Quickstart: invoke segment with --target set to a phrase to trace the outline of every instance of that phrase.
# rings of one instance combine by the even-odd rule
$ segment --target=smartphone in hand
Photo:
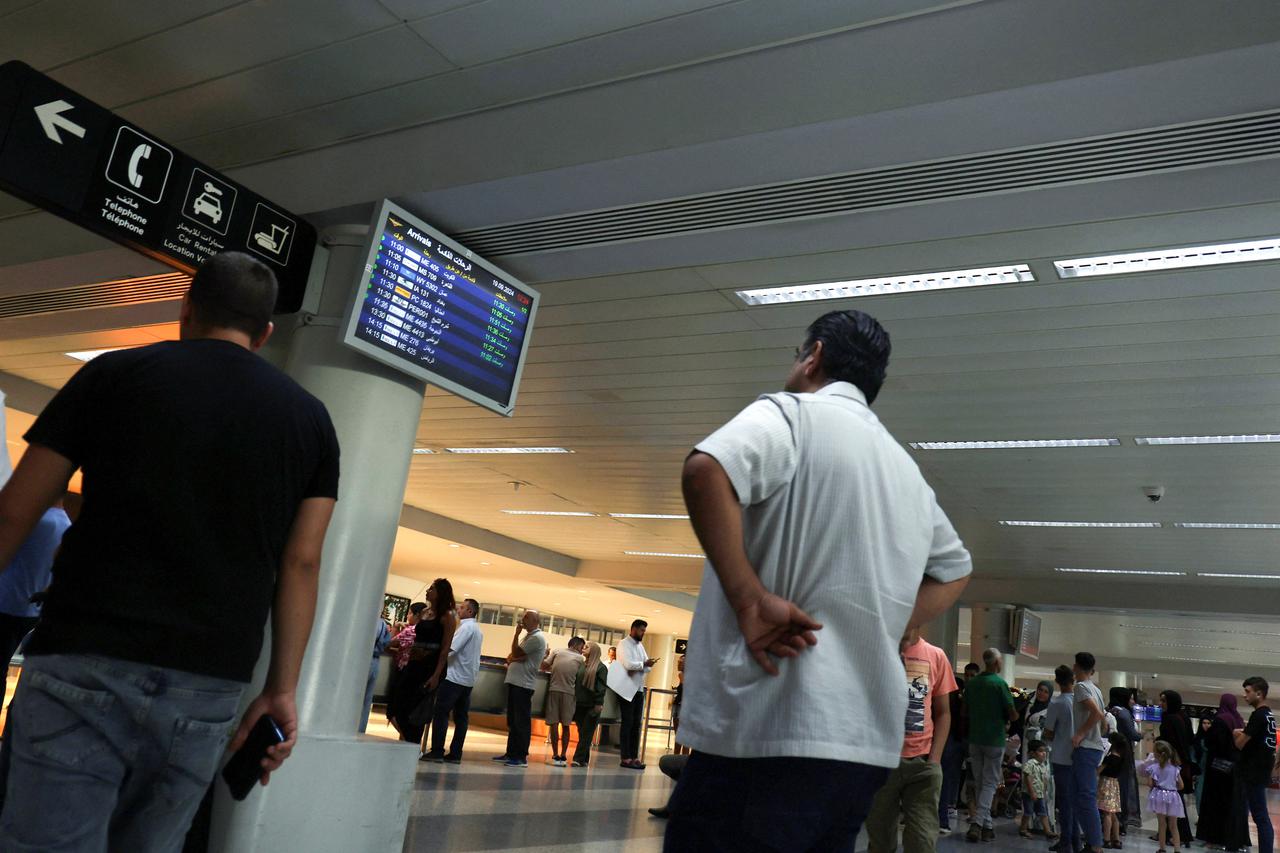
[[[261,762],[266,757],[268,749],[285,741],[285,736],[276,722],[268,714],[263,714],[255,724],[245,742],[222,769],[222,776],[228,787],[233,798],[237,800],[244,800],[260,780],[263,772]]]

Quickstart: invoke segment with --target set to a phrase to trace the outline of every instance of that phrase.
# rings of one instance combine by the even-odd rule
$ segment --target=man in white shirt
[[[648,657],[642,641],[647,629],[647,622],[637,618],[631,625],[629,636],[617,645],[617,660],[609,669],[608,687],[617,695],[621,718],[620,739],[621,766],[629,769],[642,770],[646,767],[639,759],[639,741],[641,732],[644,701],[644,679],[658,659]]]
[[[1105,706],[1100,689],[1092,681],[1096,663],[1094,654],[1079,651],[1075,656],[1073,671],[1075,678],[1073,713],[1075,728],[1072,739],[1072,769],[1075,803],[1075,815],[1089,848],[1098,853],[1102,850],[1103,839],[1100,816],[1097,806],[1097,770],[1101,763],[1107,743],[1101,734]]]
[[[459,624],[455,631],[448,654],[446,676],[437,693],[432,728],[432,748],[421,760],[458,764],[461,759],[469,722],[469,703],[478,672],[483,638],[475,620],[480,608],[478,601],[467,597],[458,608]],[[451,711],[454,719],[454,732],[448,754],[444,754],[444,744]]]
[[[493,759],[511,767],[526,767],[531,733],[531,707],[537,675],[547,647],[547,641],[540,627],[540,614],[533,610],[526,610],[521,619],[516,625],[508,661],[508,670],[504,682],[507,687],[507,706],[506,711],[508,730],[507,750],[504,754]],[[528,632],[523,644],[520,639],[522,629]]]
[[[909,625],[922,625],[955,603],[971,571],[971,559],[911,458],[869,409],[883,382],[890,349],[888,335],[873,318],[855,310],[824,314],[808,328],[783,392],[764,396],[697,447],[684,464],[683,487],[692,523],[708,557],[690,638],[680,739],[695,750],[674,794],[666,837],[667,851],[778,849],[801,851],[851,850],[876,792],[899,761],[907,702],[898,645]]]

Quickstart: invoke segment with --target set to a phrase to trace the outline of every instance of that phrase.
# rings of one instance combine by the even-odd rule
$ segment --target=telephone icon
[[[136,188],[140,188],[143,183],[143,176],[139,173],[138,168],[141,161],[150,158],[152,151],[151,145],[146,143],[141,143],[135,148],[130,158],[128,169],[128,181]]]
[[[128,126],[123,126],[118,129],[105,174],[106,179],[127,192],[132,196],[154,204],[160,203],[166,191],[168,180],[174,161],[174,154],[169,148]]]

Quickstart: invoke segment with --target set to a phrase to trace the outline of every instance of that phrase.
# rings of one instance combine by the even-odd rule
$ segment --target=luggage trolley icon
[[[258,232],[253,235],[254,242],[274,254],[280,254],[282,248],[290,230],[289,227],[276,224],[270,224],[270,233],[263,231]]]
[[[295,220],[260,202],[256,207],[246,242],[249,248],[263,257],[283,266],[287,264],[297,224]]]

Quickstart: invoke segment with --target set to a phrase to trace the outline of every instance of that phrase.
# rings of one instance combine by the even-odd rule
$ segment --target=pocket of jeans
[[[117,699],[108,691],[88,688],[66,682],[38,669],[30,669],[22,675],[22,697],[11,708],[28,747],[38,757],[72,768],[82,768],[94,757],[109,748],[110,741],[105,730],[108,716]]]
[[[173,735],[168,756],[170,775],[185,779],[203,789],[213,777],[237,721],[235,714],[237,702],[210,714],[216,719],[208,720],[180,717],[174,721]],[[220,719],[225,713],[226,719]]]

